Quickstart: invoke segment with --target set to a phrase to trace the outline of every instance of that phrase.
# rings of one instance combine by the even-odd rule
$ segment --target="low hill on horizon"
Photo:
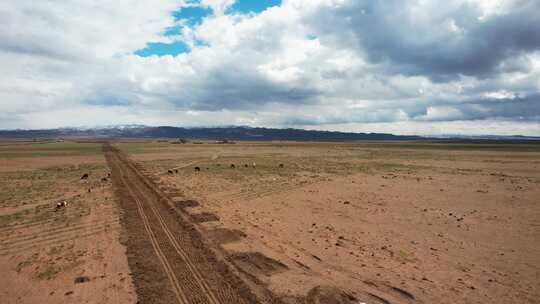
[[[73,137],[119,138],[183,138],[187,139],[230,140],[292,140],[309,141],[316,140],[323,141],[328,140],[332,141],[355,140],[418,140],[423,138],[418,136],[404,136],[380,133],[360,133],[310,130],[294,129],[258,128],[240,126],[224,127],[203,127],[189,128],[166,126],[161,126],[155,127],[136,125],[130,125],[126,126],[117,126],[90,128],[59,128],[53,129],[31,130],[20,129],[14,130],[0,130],[0,138],[50,138]]]
[[[396,135],[384,133],[361,133],[330,131],[308,130],[289,128],[285,129],[237,126],[221,127],[196,127],[192,128],[165,126],[121,125],[117,126],[82,128],[63,128],[32,130],[23,129],[9,130],[0,130],[0,138],[57,138],[80,137],[105,138],[173,138],[219,140],[254,140],[258,141],[281,140],[306,141],[344,141],[367,140],[402,140],[406,141],[415,140],[462,141],[481,140],[539,141],[540,137],[514,136],[465,136],[455,135],[436,137],[428,137],[405,135]]]

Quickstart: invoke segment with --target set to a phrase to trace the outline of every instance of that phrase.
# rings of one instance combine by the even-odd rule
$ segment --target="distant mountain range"
[[[171,138],[194,139],[221,140],[286,140],[309,141],[343,141],[366,140],[516,140],[521,141],[540,140],[540,137],[510,136],[445,136],[437,138],[430,138],[418,136],[405,136],[380,133],[358,133],[291,129],[255,128],[242,126],[220,127],[208,127],[188,128],[165,126],[154,127],[139,125],[116,125],[118,126],[71,128],[65,128],[34,130],[0,130],[0,138],[59,138],[80,137],[103,138]]]

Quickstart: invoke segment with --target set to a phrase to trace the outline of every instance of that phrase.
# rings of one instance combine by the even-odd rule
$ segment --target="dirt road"
[[[115,147],[105,144],[103,148],[108,163],[112,171],[112,177],[116,195],[123,210],[122,221],[126,229],[124,240],[127,247],[128,261],[132,271],[138,297],[141,303],[251,303],[257,301],[245,286],[230,271],[222,261],[209,249],[192,223],[174,210],[173,203],[159,188],[140,172],[139,168]]]

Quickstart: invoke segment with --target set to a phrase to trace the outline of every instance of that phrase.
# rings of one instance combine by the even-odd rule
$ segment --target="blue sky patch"
[[[185,7],[181,9],[172,13],[172,15],[177,21],[182,20],[186,21],[188,25],[193,25],[200,24],[203,18],[207,16],[212,14],[211,9],[200,7]]]
[[[237,0],[231,9],[236,12],[247,13],[251,12],[254,13],[259,13],[265,10],[270,7],[277,6],[281,5],[282,0]]]
[[[171,36],[180,35],[181,31],[181,27],[179,26],[173,26],[168,28],[167,28],[163,34],[165,36]]]
[[[147,43],[146,48],[142,49],[136,51],[135,54],[142,57],[146,57],[154,55],[161,56],[170,55],[175,56],[182,53],[188,53],[190,50],[188,46],[182,42],[178,41],[171,43]]]
[[[175,56],[182,53],[186,53],[190,52],[190,49],[184,42],[178,41],[171,43],[151,42],[147,44],[145,48],[135,51],[134,54],[142,57],[146,57],[154,55],[161,56],[170,55]],[[172,15],[176,21],[182,20],[188,26],[195,26],[201,23],[204,18],[212,14],[212,9],[196,6],[185,7],[172,13]],[[229,10],[229,12],[244,13],[259,13],[270,7],[281,5],[282,0],[237,0],[233,6]],[[173,36],[181,34],[181,25],[177,25],[167,28],[163,33],[164,36]],[[199,41],[198,46],[205,46],[205,44]]]

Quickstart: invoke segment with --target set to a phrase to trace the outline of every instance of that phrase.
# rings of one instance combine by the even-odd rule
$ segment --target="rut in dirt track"
[[[122,222],[125,228],[124,242],[127,248],[128,259],[132,272],[140,303],[254,303],[256,299],[237,277],[232,274],[224,263],[220,262],[206,246],[193,224],[181,219],[171,207],[167,197],[143,175],[139,172],[134,163],[118,150],[108,144],[104,144],[103,149],[108,163],[112,171],[113,185],[123,211]]]

